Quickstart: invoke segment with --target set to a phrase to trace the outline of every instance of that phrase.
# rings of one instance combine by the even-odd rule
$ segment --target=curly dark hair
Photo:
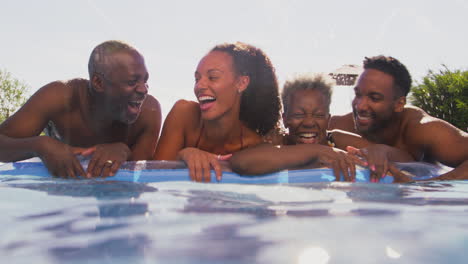
[[[237,74],[245,76],[249,76],[250,80],[249,84],[246,90],[242,93],[239,118],[247,126],[262,136],[266,134],[277,126],[279,121],[281,106],[279,95],[278,83],[275,70],[269,58],[261,49],[245,43],[239,42],[234,43],[228,43],[217,45],[210,52],[217,51],[224,52],[230,55],[233,60],[233,67]]]
[[[284,85],[283,90],[281,95],[283,104],[284,113],[288,114],[287,113],[290,103],[290,99],[294,93],[300,90],[314,90],[320,92],[325,97],[329,112],[329,108],[331,101],[332,89],[333,83],[321,75],[314,75],[308,74],[306,75],[301,75],[291,80],[287,80]]]
[[[396,59],[392,57],[380,55],[369,58],[365,56],[364,65],[364,69],[373,69],[381,71],[390,75],[394,78],[394,86],[397,96],[407,96],[410,90],[412,81],[411,76],[406,67],[401,62]]]

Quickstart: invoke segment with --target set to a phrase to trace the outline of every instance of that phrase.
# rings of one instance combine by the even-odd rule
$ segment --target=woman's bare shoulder
[[[201,114],[200,109],[198,103],[192,101],[184,100],[178,100],[173,106],[168,114],[164,123],[164,128],[175,128],[173,127],[183,128],[184,134],[189,132],[192,130],[197,128],[200,124]]]

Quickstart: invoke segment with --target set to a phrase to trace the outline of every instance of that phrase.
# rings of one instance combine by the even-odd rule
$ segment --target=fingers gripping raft
[[[190,181],[189,173],[184,163],[175,161],[137,161],[124,163],[116,175],[100,180],[111,181],[121,181],[146,183],[151,182]],[[226,170],[224,170],[222,180],[218,183],[259,184],[305,183],[320,182],[331,182],[335,180],[332,169],[324,168],[312,169],[281,171],[280,172],[257,176],[240,175]],[[28,176],[51,177],[46,167],[37,159],[32,159],[27,161],[11,163],[0,164],[0,176]],[[399,163],[398,167],[407,174],[413,175],[415,180],[424,180],[432,178],[444,173],[447,169],[424,163]],[[360,168],[356,172],[356,182],[369,182],[369,170]],[[393,177],[387,176],[380,180],[381,183],[393,183]],[[211,173],[211,182],[217,182],[213,170]],[[87,161],[82,161],[83,166],[87,167]]]

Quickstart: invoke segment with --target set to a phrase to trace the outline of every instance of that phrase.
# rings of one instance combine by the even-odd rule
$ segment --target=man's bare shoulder
[[[87,89],[88,81],[84,79],[73,79],[66,81],[55,81],[47,84],[39,89],[32,97],[36,97],[43,102],[47,102],[46,106],[60,106],[70,108],[71,105],[79,102],[79,94],[85,91],[82,90]]]
[[[329,123],[328,128],[329,130],[338,129],[346,131],[354,132],[354,123],[353,116],[352,112],[344,115],[335,115],[331,117]]]
[[[159,101],[154,97],[150,95],[147,95],[146,99],[145,99],[141,109],[140,115],[135,124],[136,125],[140,127],[145,127],[153,125],[151,124],[155,124],[159,127],[161,120],[161,109]]]
[[[446,121],[430,115],[423,110],[417,107],[413,106],[406,106],[403,113],[403,117],[405,129],[405,135],[413,140],[425,139],[426,137],[433,138],[452,135],[461,135],[466,137],[466,133]],[[428,133],[429,130],[432,133]]]
[[[432,116],[427,113],[422,109],[414,106],[405,106],[403,113],[403,118],[404,122],[408,127],[413,128],[423,128],[428,126],[451,125],[447,122],[441,119]]]
[[[75,98],[76,90],[75,85],[71,85],[67,82],[63,81],[54,81],[42,87],[35,93],[29,99],[21,108],[2,124],[0,130],[9,135],[20,136],[26,137],[36,135],[42,130],[49,120],[53,120],[58,117],[63,117],[73,106],[73,104],[78,104],[79,102],[78,98]]]
[[[160,115],[161,113],[161,109],[159,101],[154,97],[151,95],[147,95],[147,96],[142,106],[142,114],[147,113],[157,114]]]

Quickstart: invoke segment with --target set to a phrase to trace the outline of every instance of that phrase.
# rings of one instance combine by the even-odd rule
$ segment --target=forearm
[[[430,180],[468,180],[468,160],[465,160],[464,162],[452,170],[436,178]]]
[[[351,146],[357,148],[363,148],[368,146],[373,143],[371,143],[359,135],[350,132],[337,129],[335,129],[328,132],[331,136],[331,140],[335,147],[346,151],[346,147]]]
[[[412,155],[405,151],[394,147],[387,146],[385,145],[388,149],[388,153],[387,156],[390,161],[397,162],[414,162],[415,160]]]
[[[306,144],[286,146],[274,146],[269,144],[265,144],[234,153],[230,160],[230,164],[233,171],[242,174],[252,175],[269,173],[285,169],[292,168],[309,164],[317,160],[321,149],[326,146],[316,145],[310,145]]]
[[[32,157],[39,156],[42,149],[43,143],[47,138],[43,136],[37,136],[25,138],[13,138],[5,136],[0,134],[0,162],[12,162],[20,160],[27,159]]]

